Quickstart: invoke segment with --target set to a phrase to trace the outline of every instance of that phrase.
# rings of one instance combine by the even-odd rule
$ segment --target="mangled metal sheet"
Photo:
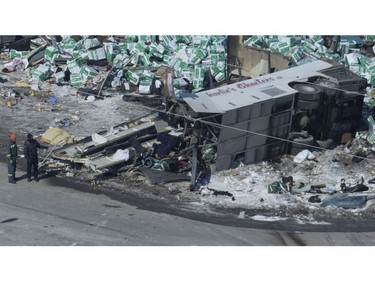
[[[103,169],[107,168],[128,162],[132,161],[136,153],[134,149],[123,149],[125,150],[118,149],[114,154],[106,156],[100,156],[93,159],[87,159],[87,161],[83,164],[88,167],[94,171],[99,171]]]
[[[147,122],[128,128],[119,126],[115,129],[123,128],[115,133],[111,132],[104,132],[99,135],[107,140],[104,142],[96,142],[92,138],[88,138],[84,141],[67,146],[55,151],[53,155],[54,158],[62,160],[67,160],[81,163],[85,163],[86,159],[82,159],[81,157],[95,152],[103,149],[109,146],[126,140],[133,135],[146,131],[154,126],[154,122]]]

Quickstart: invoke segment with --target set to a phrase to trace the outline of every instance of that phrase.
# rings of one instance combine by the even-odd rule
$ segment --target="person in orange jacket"
[[[8,179],[9,183],[13,183],[14,184],[16,183],[16,179],[15,175],[16,171],[16,166],[18,155],[18,148],[16,142],[16,136],[13,132],[9,137],[9,141],[7,147],[7,155],[6,155],[8,163]]]

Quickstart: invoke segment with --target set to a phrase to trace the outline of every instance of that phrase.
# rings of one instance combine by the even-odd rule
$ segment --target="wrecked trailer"
[[[185,93],[181,95],[187,106],[185,116],[194,116],[193,121],[208,130],[202,130],[201,135],[211,135],[216,143],[216,161],[215,165],[217,171],[233,168],[236,163],[249,164],[265,160],[277,159],[283,154],[292,152],[289,143],[295,142],[289,137],[295,135],[299,136],[297,142],[300,149],[310,148],[314,145],[316,140],[326,140],[330,138],[339,143],[353,137],[362,118],[363,91],[366,87],[366,80],[349,71],[343,66],[334,66],[327,62],[318,60],[310,63],[262,76],[258,78],[246,80],[198,93]],[[304,116],[308,119],[306,126],[301,126],[296,114]],[[308,131],[306,140],[300,133]]]
[[[155,131],[155,124],[146,118],[140,118],[142,119],[122,123],[113,127],[108,131],[103,131],[98,133],[94,133],[90,136],[83,139],[77,142],[67,145],[55,150],[52,155],[54,159],[77,163],[85,164],[94,154],[97,158],[98,153],[107,157],[107,155],[117,149],[122,148],[123,144],[130,138],[135,135],[139,137],[143,136],[152,138]]]
[[[194,147],[187,147],[186,141],[189,137],[184,140],[182,130],[173,128],[164,120],[165,116],[158,111],[144,117],[117,125],[109,130],[93,134],[83,139],[59,148],[53,151],[52,158],[60,161],[85,167],[91,171],[96,179],[107,174],[116,174],[131,170],[138,170],[148,179],[150,183],[160,182],[186,181],[192,179],[188,175],[192,168],[192,158],[195,159],[194,163],[198,166],[197,158],[193,154]]]
[[[103,131],[99,133],[94,133],[90,136],[83,139],[57,149],[53,152],[52,156],[55,160],[82,165],[93,171],[95,175],[100,175],[109,171],[114,172],[118,170],[124,169],[124,166],[140,166],[148,168],[155,168],[159,165],[164,171],[174,171],[172,167],[175,160],[168,159],[168,164],[164,159],[168,157],[176,145],[179,145],[182,138],[180,133],[174,130],[163,120],[156,113],[152,113],[138,119],[122,123],[114,127],[107,131]]]

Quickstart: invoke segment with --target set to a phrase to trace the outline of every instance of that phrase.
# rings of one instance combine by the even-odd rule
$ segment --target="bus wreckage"
[[[156,76],[160,80],[161,90],[157,95],[162,98],[162,109],[155,108],[151,114],[140,119],[122,123],[104,132],[96,133],[81,140],[56,149],[52,154],[53,158],[83,165],[91,170],[97,175],[110,172],[117,173],[137,168],[148,178],[151,183],[172,181],[187,180],[191,182],[191,190],[195,190],[198,181],[213,170],[219,171],[233,168],[240,163],[247,164],[276,159],[285,154],[295,155],[305,149],[316,148],[327,143],[343,144],[353,137],[362,124],[362,107],[367,81],[353,73],[342,65],[333,65],[324,61],[318,60],[313,62],[251,79],[230,83],[216,88],[194,93],[187,91],[177,96],[173,95],[172,76],[167,70]],[[124,100],[153,100],[153,97],[132,93],[124,95]]]

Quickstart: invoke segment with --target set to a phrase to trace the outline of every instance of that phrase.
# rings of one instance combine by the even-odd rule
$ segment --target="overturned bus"
[[[194,123],[194,129],[199,129],[199,144],[214,144],[216,149],[216,157],[215,166],[217,171],[229,169],[239,162],[249,164],[265,160],[274,159],[285,153],[295,154],[302,150],[316,145],[318,141],[330,140],[337,144],[343,143],[354,136],[362,120],[362,107],[367,80],[356,75],[342,65],[332,65],[324,61],[318,60],[310,63],[254,78],[197,93],[188,93],[182,94],[183,101],[179,101],[180,109],[179,113],[186,119]]]
[[[340,144],[345,143],[354,136],[362,123],[362,108],[367,81],[353,73],[342,65],[335,65],[319,60],[310,63],[258,77],[195,93],[187,92],[174,95],[171,80],[171,68],[159,77],[166,86],[159,95],[164,101],[164,107],[143,118],[117,125],[111,130],[98,133],[54,151],[53,158],[81,164],[91,169],[98,177],[106,172],[117,173],[123,171],[129,171],[137,166],[153,182],[180,180],[190,180],[193,191],[200,176],[214,169],[218,171],[234,168],[238,163],[250,164],[256,162],[276,159],[285,154],[296,154],[304,149],[323,149],[322,143]],[[160,177],[159,171],[165,173]],[[149,99],[155,99],[153,94]]]

